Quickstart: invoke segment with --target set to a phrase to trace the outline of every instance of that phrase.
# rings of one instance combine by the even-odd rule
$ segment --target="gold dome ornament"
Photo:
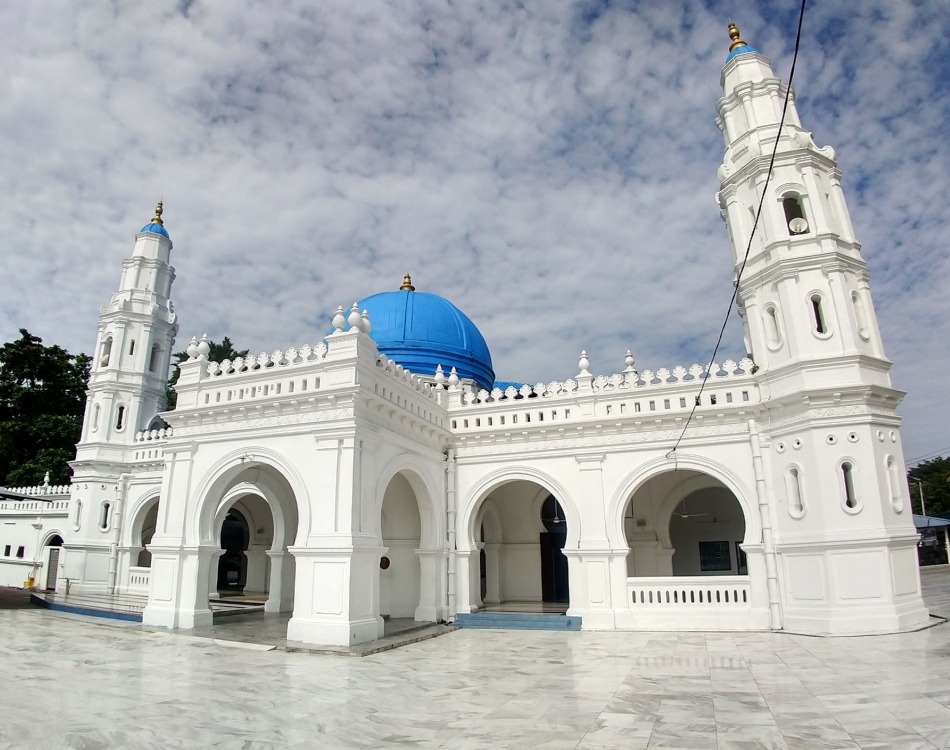
[[[151,220],[151,223],[156,224],[163,225],[163,221],[161,217],[163,213],[163,202],[159,201],[156,206],[155,210],[155,214]]]
[[[729,29],[729,36],[732,41],[728,50],[731,52],[736,49],[743,46],[747,46],[747,43],[741,38],[739,29],[731,20],[728,27]]]
[[[399,289],[407,291],[415,291],[415,287],[413,286],[410,274],[407,272],[404,276],[403,282]]]

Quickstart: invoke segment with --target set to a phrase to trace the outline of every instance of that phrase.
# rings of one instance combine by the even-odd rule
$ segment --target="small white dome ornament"
[[[210,350],[209,340],[206,333],[202,335],[197,347],[198,354],[197,358],[202,361],[207,361]]]
[[[364,309],[361,314],[361,318],[360,329],[363,333],[369,335],[372,329],[372,326],[368,310]]]
[[[446,380],[443,369],[440,363],[436,368],[434,375],[434,382],[436,386],[440,387],[444,386]]]
[[[341,332],[346,324],[346,319],[342,305],[337,308],[331,322],[331,324],[335,330],[335,332]]]
[[[357,330],[361,330],[361,315],[359,310],[358,303],[354,302],[350,309],[347,321],[352,328],[356,328]]]
[[[193,360],[197,359],[198,355],[198,342],[197,338],[193,336],[188,345],[186,350],[189,360]]]
[[[633,356],[631,350],[627,349],[624,361],[625,363],[625,368],[624,372],[634,372],[634,367],[635,361]]]
[[[591,374],[589,370],[590,362],[586,352],[586,350],[582,350],[579,360],[578,365],[580,371],[578,375],[586,376]]]
[[[453,366],[450,372],[448,379],[448,383],[450,388],[454,389],[458,388],[460,381],[456,368]]]

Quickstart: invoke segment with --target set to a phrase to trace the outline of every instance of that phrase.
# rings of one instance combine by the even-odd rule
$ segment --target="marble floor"
[[[774,633],[673,633],[494,631],[464,630],[360,659],[236,647],[232,644],[88,620],[41,610],[0,610],[0,747],[86,750],[352,748],[641,748],[829,750],[839,748],[950,748],[950,623],[898,636],[817,638]],[[923,571],[927,597],[937,611],[950,615],[950,567]]]

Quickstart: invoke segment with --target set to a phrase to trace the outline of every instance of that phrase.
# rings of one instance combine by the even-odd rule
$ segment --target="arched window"
[[[770,348],[775,349],[780,348],[782,341],[779,325],[777,309],[774,304],[768,304],[765,309],[764,321],[765,325],[767,341]]]
[[[99,422],[101,410],[101,406],[98,404],[96,404],[93,409],[92,428],[93,431],[97,431],[99,426]]]
[[[867,312],[861,295],[857,291],[853,291],[851,297],[859,336],[866,341],[870,339],[870,331],[868,323]]]
[[[149,365],[149,372],[157,372],[161,361],[161,348],[158,344],[154,344],[151,350]]]
[[[113,339],[111,335],[109,335],[103,340],[99,358],[99,365],[102,367],[107,367],[111,359],[111,352],[113,343]]]
[[[100,522],[100,530],[104,531],[108,530],[109,526],[111,511],[111,504],[108,502],[104,502],[101,507]]]
[[[133,338],[130,342],[129,351],[128,353],[130,356],[134,354],[135,345],[135,341]]]
[[[823,334],[828,332],[827,326],[825,320],[821,295],[815,292],[810,298],[814,320],[815,328],[816,333]]]
[[[786,486],[789,505],[789,513],[794,517],[799,518],[803,515],[805,510],[803,502],[800,472],[797,467],[790,467],[786,473]]]
[[[843,485],[843,496],[844,504],[847,509],[854,510],[858,509],[858,501],[855,493],[854,478],[854,468],[852,463],[846,460],[841,463],[841,470]]]
[[[903,496],[901,484],[900,474],[897,467],[897,463],[893,456],[888,456],[886,460],[886,467],[892,506],[895,512],[900,513],[903,509]]]
[[[782,200],[786,221],[790,235],[797,235],[806,233],[808,230],[808,223],[805,217],[802,201],[799,195],[791,194],[787,194]]]
[[[116,431],[121,431],[124,426],[125,410],[125,406],[121,405],[117,407],[115,427]]]

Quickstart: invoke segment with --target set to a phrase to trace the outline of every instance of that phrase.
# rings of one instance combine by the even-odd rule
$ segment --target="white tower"
[[[922,625],[928,619],[919,592],[914,529],[906,484],[896,407],[904,394],[893,389],[870,294],[867,268],[852,228],[832,147],[819,148],[801,125],[791,92],[781,134],[779,130],[787,87],[773,74],[769,59],[741,40],[738,29],[730,23],[731,49],[722,73],[723,93],[717,122],[726,140],[719,202],[732,239],[737,273],[749,244],[759,202],[766,194],[738,291],[748,342],[756,364],[767,408],[759,419],[767,499],[770,505],[785,629],[835,633],[890,631]],[[779,143],[771,176],[766,182],[776,137]]]
[[[136,236],[132,255],[124,261],[118,290],[100,311],[98,337],[89,383],[83,427],[73,467],[71,520],[73,532],[66,546],[66,577],[77,581],[80,588],[102,590],[115,585],[115,552],[133,444],[138,431],[162,426],[156,416],[164,408],[171,353],[178,326],[169,294],[175,273],[169,262],[172,243],[162,221],[163,206],[160,202],[151,221]]]

